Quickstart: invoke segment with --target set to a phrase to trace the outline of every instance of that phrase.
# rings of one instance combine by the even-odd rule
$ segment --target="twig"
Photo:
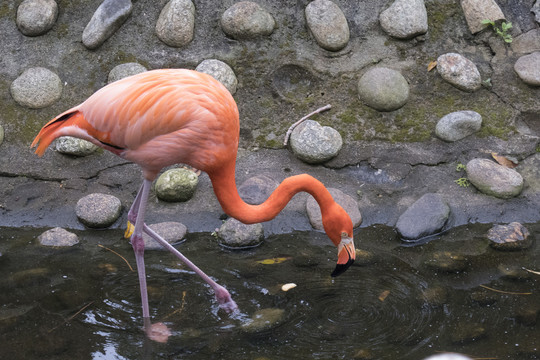
[[[284,146],[287,146],[290,135],[294,129],[296,127],[304,121],[310,117],[316,114],[330,109],[331,105],[329,104],[325,106],[320,108],[319,108],[305,116],[290,126],[285,136],[284,142]]]
[[[183,311],[185,304],[185,298],[187,293],[188,292],[184,291],[182,293],[182,300],[181,307],[178,309],[177,309],[171,313],[164,317],[166,318],[163,319],[167,319],[174,315]]]
[[[535,271],[524,268],[523,269],[530,273],[538,275],[540,275],[540,272],[539,271]]]
[[[484,285],[481,285],[479,286],[489,290],[500,293],[514,295],[532,295],[532,292],[526,292],[522,293],[518,292],[512,292],[504,291],[488,287]]]
[[[48,333],[50,333],[52,332],[62,325],[63,325],[71,321],[72,320],[83,311],[92,304],[93,304],[94,301],[91,301],[80,309],[73,315],[69,317],[70,318],[64,320],[64,322],[56,326],[48,331]]]
[[[98,244],[98,246],[103,248],[115,254],[124,260],[132,272],[134,272],[134,270],[127,260],[126,258],[125,258],[121,255],[115,251],[100,244]]]

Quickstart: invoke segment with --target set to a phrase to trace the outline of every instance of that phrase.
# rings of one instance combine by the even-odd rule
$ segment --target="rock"
[[[534,52],[540,51],[540,28],[534,29],[515,37],[514,38],[511,44],[512,51],[519,54],[528,54]]]
[[[523,265],[513,264],[508,264],[502,263],[497,266],[497,270],[503,279],[508,280],[518,281],[527,280],[531,278],[531,273],[524,269]],[[531,241],[532,244],[532,238]],[[525,243],[525,241],[522,242]]]
[[[472,292],[470,296],[472,301],[476,303],[481,306],[488,306],[492,305],[497,301],[498,297],[491,291],[487,291],[487,290],[482,288],[482,289],[477,290]]]
[[[379,111],[393,111],[398,109],[404,105],[408,101],[409,95],[409,86],[406,79],[398,71],[383,67],[376,67],[367,71],[360,79],[358,83],[358,91],[360,99],[367,105]]]
[[[513,222],[507,225],[495,225],[488,231],[487,236],[490,241],[490,245],[495,249],[502,250],[521,250],[529,248],[532,244],[532,237],[528,237],[530,236],[528,229],[518,222]]]
[[[514,65],[514,69],[522,81],[529,85],[534,86],[540,86],[540,50],[529,55],[526,55],[519,58]]]
[[[472,342],[480,339],[486,336],[486,330],[481,324],[470,322],[464,322],[457,325],[455,329],[451,333],[451,340],[453,344],[464,344]]]
[[[520,323],[526,326],[533,327],[537,324],[537,319],[540,312],[539,308],[533,307],[524,307],[526,308],[522,308],[518,309],[515,315],[515,319]]]
[[[166,171],[160,175],[155,184],[155,188],[156,196],[161,200],[171,202],[180,202],[189,200],[194,194],[198,184],[198,176],[193,171],[183,168],[174,168]]]
[[[252,177],[243,182],[238,188],[238,191],[241,197],[245,202],[249,204],[256,205],[263,203],[278,186],[279,184],[278,182],[268,177],[263,175]]]
[[[13,98],[19,105],[34,109],[43,108],[51,105],[60,99],[62,92],[62,83],[57,74],[45,68],[39,67],[34,67],[26,70],[17,78],[11,83],[10,91]]]
[[[195,17],[195,8],[193,2],[190,0],[170,0],[164,7],[161,12],[157,21],[155,31],[158,38],[167,45],[173,47],[181,47],[186,45],[192,41],[194,33]]]
[[[427,193],[410,206],[399,218],[396,224],[396,229],[401,236],[407,240],[416,240],[440,232],[446,223],[450,214],[450,208],[440,195],[432,193]]]
[[[450,252],[446,251],[440,251],[429,254],[429,258],[424,261],[425,265],[435,270],[439,271],[457,273],[465,270],[468,265],[467,260],[464,256]]]
[[[106,228],[113,224],[119,217],[121,213],[122,207],[120,200],[114,196],[100,193],[93,193],[82,198],[78,201],[75,209],[77,217],[81,223],[91,228]]]
[[[295,128],[292,132],[290,138],[290,142],[291,148],[296,157],[307,163],[314,164],[324,163],[337,155],[343,144],[342,138],[338,131],[328,126],[321,126],[318,122],[311,120],[306,120]]]
[[[95,145],[88,141],[81,139],[69,136],[64,136],[56,139],[55,147],[57,151],[63,154],[75,156],[80,157],[87,156],[95,152],[99,147]]]
[[[172,245],[175,245],[185,240],[184,238],[187,232],[187,228],[184,224],[177,222],[161,222],[163,223],[152,224],[148,226],[165,240]],[[147,234],[143,232],[143,239],[145,247],[145,250],[164,250],[161,244],[156,241]]]
[[[0,125],[0,145],[1,145],[4,139],[4,127],[3,129],[2,125]]]
[[[444,305],[448,303],[448,292],[445,288],[440,286],[435,286],[437,287],[428,288],[423,291],[420,300],[426,302],[429,306],[434,307],[439,307]]]
[[[461,0],[461,4],[470,32],[474,34],[489,26],[481,22],[486,19],[494,21],[506,19],[500,8],[494,0]]]
[[[38,239],[41,245],[47,246],[60,247],[67,247],[72,246],[80,242],[77,235],[59,227],[56,227],[45,232],[38,236]]]
[[[51,29],[56,21],[58,14],[58,8],[57,3],[53,0],[24,0],[17,9],[17,14],[16,23],[19,30],[23,34],[27,36],[38,36],[44,34]]]
[[[358,226],[362,223],[362,218],[357,201],[352,197],[343,193],[341,190],[333,188],[328,188],[328,190],[334,199],[349,215],[353,223],[353,228]],[[315,199],[311,196],[308,196],[306,203],[306,209],[309,220],[314,229],[323,230],[322,217],[321,211],[319,206]]]
[[[475,64],[460,54],[454,53],[448,53],[438,57],[437,62],[437,69],[442,78],[457,88],[464,91],[473,92],[481,88],[481,79],[480,74]]]
[[[482,119],[481,115],[473,111],[458,111],[446,115],[438,121],[435,132],[438,137],[446,141],[454,142],[455,141],[460,140],[476,132],[480,129],[482,123]]]
[[[249,1],[242,1],[234,4],[224,12],[221,18],[221,26],[223,31],[229,36],[235,39],[252,39],[261,36],[266,36],[271,34],[275,27],[275,21],[271,14],[266,11],[257,3]]]
[[[83,31],[82,38],[83,45],[89,49],[95,49],[100,46],[111,36],[117,31],[130,15],[132,11],[132,5],[131,0],[104,0],[95,12]]]
[[[284,319],[285,310],[277,308],[265,308],[259,310],[255,312],[249,320],[245,323],[241,327],[243,331],[250,333],[256,333],[268,330],[273,328],[281,324]]]
[[[523,186],[523,177],[516,171],[498,164],[488,159],[473,159],[466,164],[467,179],[482,193],[504,199],[514,197],[521,193]]]
[[[391,36],[401,39],[409,39],[426,33],[428,29],[427,14],[426,8],[423,0],[395,0],[391,6],[380,14],[379,19],[382,29]]]
[[[319,46],[330,51],[338,51],[344,48],[348,43],[350,35],[347,19],[337,4],[329,0],[316,0],[309,3],[305,9],[305,13],[307,25]]]
[[[536,0],[536,1],[532,8],[531,7],[531,12],[535,14],[535,18],[536,22],[540,24],[540,0]]]
[[[264,239],[264,232],[262,224],[258,223],[254,224],[245,224],[233,218],[230,218],[224,222],[217,232],[219,244],[226,247],[240,249],[254,247],[260,245]]]
[[[232,95],[236,92],[238,82],[235,74],[231,67],[225,63],[219,60],[213,59],[208,59],[203,61],[197,66],[195,70],[204,73],[208,74],[212,76],[226,87]]]
[[[146,67],[138,63],[132,62],[130,63],[126,63],[115,66],[108,74],[108,84],[130,76],[145,72],[147,71]]]

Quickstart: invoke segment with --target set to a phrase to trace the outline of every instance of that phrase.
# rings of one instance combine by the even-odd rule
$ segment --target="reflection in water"
[[[1,229],[0,234],[0,269],[3,275],[0,281],[0,332],[11,341],[2,343],[3,357],[14,359],[39,358],[70,359],[162,359],[177,358],[204,359],[420,359],[440,351],[455,351],[486,358],[511,359],[540,358],[540,277],[523,269],[540,270],[539,245],[523,252],[504,253],[492,250],[482,237],[487,227],[480,225],[476,227],[461,227],[420,246],[404,248],[387,227],[373,227],[358,230],[359,247],[363,252],[358,262],[339,278],[329,277],[335,263],[335,250],[321,233],[303,233],[271,237],[259,248],[237,252],[221,249],[210,235],[193,235],[178,248],[228,289],[241,310],[230,316],[220,310],[211,289],[167,252],[147,252],[146,257],[152,323],[163,322],[172,333],[166,344],[149,341],[143,334],[137,278],[122,259],[97,244],[112,248],[134,265],[132,250],[119,231],[80,231],[81,243],[72,249],[52,249],[39,246],[34,239],[42,231]],[[466,270],[450,271],[426,266],[430,253],[457,252],[466,259]],[[280,288],[285,282],[298,285],[286,292]],[[538,226],[529,226],[532,236],[538,236]],[[534,296],[510,294],[527,290]],[[507,292],[496,292],[488,289],[503,289]],[[276,258],[280,261],[261,261]]]

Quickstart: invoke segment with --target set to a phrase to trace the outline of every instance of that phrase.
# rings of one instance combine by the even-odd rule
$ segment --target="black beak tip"
[[[354,262],[354,259],[349,259],[349,261],[345,264],[337,264],[335,269],[334,270],[331,274],[331,277],[336,277],[340,275],[346,271]]]

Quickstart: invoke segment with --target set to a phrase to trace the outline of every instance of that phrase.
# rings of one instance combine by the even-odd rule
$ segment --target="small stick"
[[[507,291],[499,290],[485,286],[486,285],[480,285],[480,287],[496,292],[505,294],[516,295],[532,295],[532,292],[526,292],[522,293],[518,292],[509,292]]]
[[[73,315],[71,316],[62,323],[49,330],[48,333],[50,333],[52,332],[62,325],[67,323],[74,319],[74,318],[88,307],[92,304],[93,304],[94,301],[91,301],[80,309]]]
[[[296,127],[304,121],[310,117],[316,114],[330,109],[331,105],[329,104],[325,106],[320,108],[319,108],[305,116],[290,126],[285,136],[284,142],[284,146],[287,146],[290,135],[294,129]]]
[[[98,244],[98,246],[103,248],[115,254],[124,260],[132,272],[134,272],[134,270],[127,260],[126,258],[125,258],[121,255],[115,251],[100,244]]]

